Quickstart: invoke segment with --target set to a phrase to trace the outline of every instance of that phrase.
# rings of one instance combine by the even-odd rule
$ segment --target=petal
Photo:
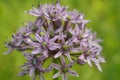
[[[28,60],[32,60],[33,58],[29,53],[25,52],[23,52],[23,54],[26,58]]]
[[[37,66],[38,68],[41,72],[44,71],[44,70],[41,64],[40,64]]]
[[[93,62],[94,62],[100,72],[102,72],[102,71],[99,60],[95,58]]]
[[[72,35],[76,35],[75,32],[76,31],[72,31],[74,30],[70,28],[69,31]]]
[[[45,78],[44,78],[42,73],[40,73],[40,80],[45,80]]]
[[[98,57],[99,62],[101,63],[101,62],[105,63],[105,59],[102,57]]]
[[[85,63],[84,59],[78,59],[77,62],[79,65],[84,65],[86,62]]]
[[[41,45],[39,43],[35,42],[31,42],[30,45],[34,47],[40,47]]]
[[[99,63],[95,63],[99,71],[102,72],[102,69]]]
[[[35,68],[33,67],[28,70],[30,70],[29,75],[31,78],[35,70]]]
[[[38,62],[41,62],[47,58],[43,55],[42,55],[38,58]]]
[[[63,73],[62,78],[62,80],[68,80],[67,77],[66,73]]]
[[[78,25],[76,25],[76,35],[80,35],[80,27],[79,29]]]
[[[43,50],[40,48],[38,48],[34,50],[33,49],[32,54],[37,54],[41,52]]]
[[[84,29],[86,23],[90,22],[90,20],[82,20],[82,29]]]
[[[60,59],[63,66],[64,64],[65,66],[65,60],[63,56],[62,55]]]
[[[64,32],[60,33],[59,39],[61,40],[64,45],[65,42],[65,37],[67,36],[62,33]]]
[[[78,58],[77,63],[80,65],[82,65],[86,63],[85,55],[83,54],[81,54]]]
[[[80,48],[71,48],[70,50],[73,52],[80,52]]]
[[[30,46],[22,46],[21,49],[23,50],[30,49],[32,47]]]
[[[48,68],[44,70],[44,72],[48,72],[52,70],[52,67],[50,65]]]
[[[60,51],[57,53],[56,54],[54,57],[55,58],[57,58],[61,56],[62,55],[62,51]]]
[[[33,65],[30,63],[26,63],[23,65],[19,67],[24,69],[28,67],[31,67]]]
[[[48,50],[44,50],[43,53],[45,57],[48,57]]]
[[[48,20],[49,18],[48,12],[47,14],[46,11],[43,10],[44,15]]]
[[[36,33],[35,36],[37,41],[41,42],[39,43],[43,42],[42,36],[41,38],[40,35]]]
[[[79,76],[75,71],[69,70],[68,69],[68,73],[69,73],[74,76],[79,77]]]
[[[51,66],[56,69],[58,70],[62,67],[60,65],[53,63],[52,62]]]
[[[56,34],[60,32],[62,32],[63,28],[63,26],[62,26],[56,30],[55,31],[54,33]]]
[[[53,77],[54,78],[56,78],[60,76],[61,75],[61,71],[57,72]]]
[[[75,37],[73,40],[73,42],[79,42],[79,40]]]
[[[22,76],[30,72],[27,70],[22,70],[18,75],[18,76]]]
[[[32,80],[36,80],[37,76],[35,73],[32,78]]]
[[[45,37],[45,39],[44,37],[46,44],[49,40],[49,34],[50,33],[46,32]]]
[[[15,42],[15,46],[18,46],[22,43],[23,39],[19,39],[19,40],[16,44]]]
[[[58,40],[58,36],[55,36],[55,37],[49,40],[49,42],[52,42],[56,41],[57,38]]]
[[[34,8],[29,11],[25,13],[27,13],[31,15],[39,17],[40,15],[41,17],[41,12],[39,12],[39,10],[34,7],[32,7]]]
[[[13,48],[11,48],[6,52],[4,53],[5,55],[11,53],[13,50]]]
[[[66,55],[66,56],[70,62],[74,62],[73,61],[71,58],[70,54],[68,52],[64,54]]]
[[[90,67],[92,67],[92,63],[89,57],[88,59],[87,57],[87,61]]]
[[[61,45],[58,43],[53,43],[51,44],[57,48],[61,48]]]
[[[31,32],[29,32],[24,35],[26,36],[28,36],[33,33]]]
[[[55,46],[49,46],[49,49],[52,50],[56,50],[58,48]]]

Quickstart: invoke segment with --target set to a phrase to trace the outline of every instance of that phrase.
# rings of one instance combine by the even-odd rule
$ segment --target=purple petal
[[[31,78],[34,73],[35,69],[35,68],[33,67],[28,70],[30,70],[29,75]]]
[[[75,37],[73,40],[73,42],[79,42],[79,40]]]
[[[58,48],[54,46],[49,46],[49,49],[52,50],[56,50]]]
[[[103,62],[104,64],[105,60],[103,57],[98,57],[98,59],[100,63]]]
[[[26,60],[32,60],[33,58],[29,53],[25,52],[23,52],[24,56],[28,59]]]
[[[90,20],[82,20],[82,29],[84,29],[86,23],[90,22]]]
[[[18,76],[22,76],[30,72],[28,70],[24,70],[22,71],[18,74]]]
[[[56,41],[57,38],[58,40],[58,36],[55,36],[55,37],[49,40],[49,42],[52,42]]]
[[[34,47],[38,47],[38,49],[41,45],[40,44],[35,42],[31,42],[30,45]]]
[[[80,52],[80,48],[71,48],[70,50],[73,52]]]
[[[16,44],[15,42],[15,46],[18,46],[22,43],[23,39],[19,39],[19,40]]]
[[[63,66],[64,64],[65,66],[65,60],[63,56],[62,55],[60,59]]]
[[[62,78],[62,80],[68,80],[67,77],[66,73],[63,73]]]
[[[40,35],[36,33],[35,36],[36,34],[36,40],[40,42],[40,43],[44,41],[43,40],[40,36]]]
[[[45,80],[45,78],[44,78],[42,73],[40,73],[40,80]]]
[[[79,77],[79,76],[75,71],[69,70],[68,69],[68,73],[69,73],[74,76]]]
[[[84,60],[80,59],[78,59],[77,62],[79,65],[84,65],[86,62]]]
[[[44,39],[45,39],[45,42],[48,42],[49,38],[49,33],[47,31]]]
[[[71,58],[70,54],[68,52],[66,53],[65,54],[70,62],[74,62],[73,61]]]
[[[72,31],[74,30],[70,28],[69,31],[72,35],[76,35],[75,32],[76,31]]]
[[[45,13],[47,12],[43,10],[43,11],[45,18],[49,19],[49,17],[48,13]]]
[[[26,63],[22,66],[19,67],[24,69],[28,67],[31,67],[33,65],[30,63]]]
[[[33,49],[32,54],[37,54],[41,52],[43,50],[39,48],[38,48],[34,50]]]
[[[41,64],[40,64],[37,66],[38,68],[41,72],[44,71],[44,70]]]
[[[56,30],[55,31],[54,33],[56,34],[60,32],[62,32],[63,28],[63,26],[62,26]]]
[[[38,9],[37,10],[34,6],[33,9],[29,10],[31,11],[25,12],[31,15],[39,17],[40,15],[41,17],[41,14]]]
[[[76,34],[79,35],[80,35],[80,27],[79,29],[78,25],[76,25]]]
[[[32,78],[32,80],[36,80],[37,76],[35,73]]]
[[[54,78],[56,78],[60,76],[61,75],[61,71],[57,72],[53,77]]]
[[[96,63],[96,65],[99,71],[102,72],[102,69],[99,63]]]
[[[5,55],[11,53],[13,50],[13,48],[11,48],[6,52],[4,53]]]
[[[42,55],[38,58],[38,62],[41,62],[47,58],[43,55]]]
[[[48,57],[48,50],[44,50],[43,53],[45,57]]]
[[[88,56],[87,61],[90,67],[91,66],[92,68],[92,63],[89,57]]]
[[[26,36],[28,36],[33,33],[31,32],[29,32],[24,35]]]
[[[51,44],[57,48],[61,48],[61,45],[57,43],[53,43]]]
[[[66,44],[69,46],[73,46],[73,39],[71,37],[70,39],[66,41]]]
[[[52,62],[51,66],[56,69],[58,70],[62,67],[60,65],[53,63]]]
[[[77,63],[81,65],[85,64],[86,62],[86,60],[84,54],[81,54],[78,58]]]
[[[65,39],[63,39],[67,36],[62,33],[64,32],[60,33],[59,39],[63,42],[61,43],[65,43]]]
[[[95,63],[95,64],[100,72],[102,72],[102,71],[99,60],[95,58],[91,60]]]
[[[24,46],[21,46],[22,51],[23,50],[30,49],[32,47],[30,45],[26,46],[28,45]]]
[[[56,54],[54,57],[55,58],[57,58],[61,56],[62,54],[62,52],[60,51],[57,53]]]
[[[50,65],[48,68],[44,70],[44,72],[48,72],[52,70],[52,67]]]

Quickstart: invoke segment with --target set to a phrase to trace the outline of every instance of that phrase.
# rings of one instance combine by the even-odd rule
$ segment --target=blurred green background
[[[73,69],[75,69],[78,73],[81,76],[78,78],[71,76],[69,76],[69,80],[94,80],[120,80],[120,0],[61,0],[61,4],[65,6],[69,6],[69,7],[71,10],[76,9],[83,13],[85,13],[85,18],[91,20],[91,22],[86,25],[90,28],[92,28],[92,30],[97,32],[99,38],[103,39],[103,43],[101,44],[103,47],[103,56],[105,57],[106,61],[106,63],[102,64],[103,73],[102,71],[102,73],[98,71],[96,67],[92,67],[92,68],[87,65],[81,66],[76,65]],[[41,4],[48,3],[52,3],[52,0],[0,0],[0,80],[32,80],[28,77],[29,76],[19,77],[17,75],[20,70],[21,69],[17,68],[23,64],[25,59],[23,57],[21,54],[16,54],[19,52],[14,51],[13,54],[7,55],[3,55],[4,52],[8,50],[4,47],[4,42],[9,40],[11,39],[11,35],[17,31],[20,27],[28,21],[32,21],[36,18],[24,13],[24,11],[30,10],[29,9],[33,6],[31,5],[37,6],[40,2]],[[51,80],[51,76],[47,75],[45,76],[48,79],[46,80]]]

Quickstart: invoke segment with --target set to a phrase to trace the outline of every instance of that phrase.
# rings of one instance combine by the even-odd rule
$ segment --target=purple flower
[[[50,51],[48,50],[55,50],[61,47],[60,46],[60,45],[54,42],[57,40],[58,36],[56,36],[50,39],[49,33],[47,31],[44,36],[40,36],[40,35],[36,33],[35,35],[37,42],[32,42],[29,44],[33,46],[36,48],[32,51],[32,55],[33,54],[43,53],[44,55],[44,56],[48,57],[49,56],[48,52]]]
[[[79,77],[79,75],[74,71],[68,69],[71,68],[73,64],[73,62],[71,62],[71,63],[67,65],[65,61],[64,57],[61,57],[61,66],[57,64],[53,63],[52,64],[51,66],[56,69],[60,71],[56,73],[53,77],[54,78],[56,78],[60,76],[61,74],[62,76],[62,80],[67,80],[67,73],[68,73],[74,76]]]
[[[27,60],[27,62],[22,66],[20,67],[25,70],[22,70],[19,74],[19,76],[25,75],[25,74],[29,73],[29,75],[30,77],[35,78],[37,76],[42,76],[43,79],[43,73],[46,72],[50,71],[51,69],[51,67],[49,67],[46,69],[45,70],[42,66],[42,62],[46,59],[46,57],[42,55],[40,57],[38,56],[39,57],[35,56],[37,55],[31,54],[24,52],[24,55]],[[32,79],[34,80],[36,79]],[[41,78],[41,80],[42,80],[42,79]]]
[[[48,4],[42,5],[41,4],[37,10],[35,7],[32,7],[34,8],[27,12],[27,13],[34,16],[38,17],[42,17],[42,16],[47,19],[50,20],[56,21],[57,19],[61,19],[66,20],[67,16],[67,7],[64,7],[62,6],[58,3],[54,5]]]
[[[55,58],[57,58],[61,56],[61,55],[65,55],[68,59],[69,61],[73,62],[70,55],[71,50],[73,52],[80,52],[80,48],[76,48],[73,46],[73,42],[72,38],[66,41],[65,40],[66,35],[63,35],[63,33],[61,33],[59,38],[61,41],[61,47],[59,51],[58,51],[54,57]]]
[[[28,36],[24,37],[26,36],[22,35],[23,34],[19,32],[17,33],[12,35],[13,39],[12,41],[6,43],[6,47],[10,48],[9,49],[5,54],[9,54],[13,49],[16,49],[21,51],[27,48],[29,48],[29,46],[25,46],[24,43],[25,43],[24,40],[30,38]]]

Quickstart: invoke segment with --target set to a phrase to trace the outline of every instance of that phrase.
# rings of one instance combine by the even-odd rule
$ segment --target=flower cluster
[[[62,75],[63,80],[67,80],[67,73],[68,73],[74,76],[78,77],[78,74],[74,71],[68,69],[72,67],[73,66],[75,62],[76,63],[80,65],[85,65],[83,64],[88,63],[91,67],[93,62],[101,72],[102,70],[100,66],[100,63],[105,62],[105,61],[101,54],[102,48],[99,44],[100,40],[96,38],[96,34],[92,33],[90,29],[86,28],[86,23],[90,22],[89,21],[84,19],[84,15],[75,10],[73,11],[69,11],[67,7],[62,6],[58,3],[54,4],[49,4],[41,5],[37,8],[34,7],[29,11],[27,13],[36,17],[38,18],[34,22],[30,22],[25,26],[16,32],[16,34],[12,35],[12,41],[6,43],[6,47],[10,49],[5,53],[8,54],[10,53],[15,49],[21,52],[25,57],[27,61],[21,68],[22,68],[22,70],[19,75],[21,76],[27,74],[34,80],[36,80],[37,75],[38,76],[43,80],[44,80],[43,74],[54,69],[58,70],[58,72],[52,76],[54,77],[52,78],[56,78]],[[48,58],[49,60],[49,57],[53,59],[47,68],[44,68],[43,65]],[[53,62],[58,59],[57,63]]]

